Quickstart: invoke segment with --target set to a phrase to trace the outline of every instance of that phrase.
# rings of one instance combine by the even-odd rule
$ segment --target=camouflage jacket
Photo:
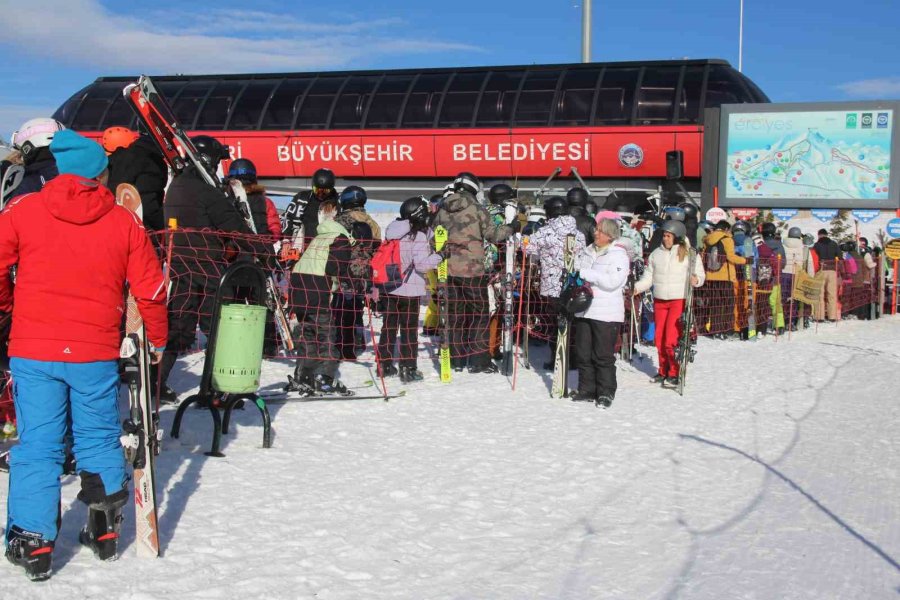
[[[477,203],[473,197],[466,193],[456,192],[444,199],[440,209],[435,216],[433,224],[435,228],[442,225],[449,232],[446,247],[449,253],[448,264],[448,275],[458,277],[477,277],[485,274],[485,241],[495,244],[504,240],[514,234],[513,229],[507,225],[497,225],[486,209]]]

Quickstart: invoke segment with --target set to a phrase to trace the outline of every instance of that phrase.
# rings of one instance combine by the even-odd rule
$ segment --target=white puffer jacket
[[[601,250],[597,249],[594,245],[589,246],[578,253],[575,260],[575,268],[581,276],[591,287],[593,298],[587,311],[575,314],[576,317],[608,322],[624,322],[625,317],[623,292],[630,270],[630,264],[625,249],[616,244],[612,244]]]
[[[643,276],[635,285],[635,291],[644,292],[653,287],[653,295],[655,299],[666,300],[681,299],[685,298],[685,285],[689,269],[687,256],[682,262],[678,258],[678,245],[674,245],[669,249],[660,246],[650,254]],[[696,255],[692,272],[698,279],[698,283],[693,287],[700,287],[705,281],[705,273],[700,256]]]

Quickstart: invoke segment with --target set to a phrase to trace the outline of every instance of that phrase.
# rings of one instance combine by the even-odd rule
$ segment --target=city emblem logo
[[[871,128],[873,122],[872,113],[863,113],[861,120],[861,128]]]
[[[618,158],[620,163],[627,168],[637,168],[643,163],[644,157],[644,153],[641,147],[634,143],[630,143],[621,147],[618,152]]]
[[[846,129],[855,129],[857,126],[857,113],[848,113],[846,116]]]
[[[888,113],[878,113],[877,118],[877,128],[888,128],[888,119],[889,121]]]

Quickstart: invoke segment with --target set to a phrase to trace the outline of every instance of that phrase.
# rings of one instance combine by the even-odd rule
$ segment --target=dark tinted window
[[[335,100],[336,94],[345,79],[344,77],[321,77],[314,82],[299,109],[295,125],[297,129],[324,129],[327,125],[327,120],[331,107]]]
[[[301,78],[297,79],[286,80],[276,89],[265,114],[262,125],[262,129],[291,129],[294,115],[298,102],[313,80],[312,78]]]
[[[645,68],[638,99],[637,124],[642,125],[669,123],[673,122],[675,93],[680,73],[680,67],[649,67]]]
[[[331,129],[359,128],[367,105],[375,86],[381,78],[380,76],[353,76],[347,82],[336,101],[330,125]]]
[[[679,103],[679,123],[695,124],[700,122],[700,98],[702,86],[703,75],[705,67],[701,66],[686,66]]]
[[[557,70],[540,70],[528,72],[524,85],[519,95],[515,118],[515,126],[548,126],[556,91],[555,90],[560,77],[561,71]]]
[[[439,119],[439,127],[470,127],[481,87],[486,75],[484,71],[477,72],[459,72],[451,83],[441,108],[441,113]]]
[[[639,72],[639,68],[628,68],[626,69],[607,69],[604,76],[598,98],[598,104],[595,123],[605,125],[626,125],[631,123],[631,119],[635,89]]]
[[[125,84],[121,82],[104,82],[93,86],[88,92],[72,122],[71,128],[78,130],[98,130],[100,121],[116,94],[120,94]]]
[[[554,124],[563,126],[570,125],[588,125],[590,122],[596,84],[601,69],[570,69],[564,76],[558,100]]]
[[[192,129],[195,118],[202,102],[210,90],[217,83],[213,80],[196,81],[188,84],[174,102],[172,106],[176,120],[186,129]]]
[[[747,93],[736,76],[736,72],[730,68],[722,66],[711,66],[708,78],[705,102],[707,108],[714,107],[718,107],[722,104],[737,103],[747,102]]]
[[[403,101],[415,75],[392,75],[384,78],[378,88],[370,105],[365,128],[389,128],[396,127]]]
[[[53,118],[55,119],[67,127],[71,128],[71,121],[82,99],[92,87],[93,84],[84,88],[72,96],[53,114]]]
[[[410,94],[402,118],[402,127],[432,127],[446,83],[451,75],[450,73],[422,74],[416,81]]]
[[[510,126],[518,88],[524,75],[524,71],[505,71],[491,73],[481,98],[475,124],[481,126]]]
[[[258,81],[251,81],[240,97],[236,102],[228,128],[236,130],[245,130],[256,129],[262,111],[268,98],[278,81],[279,80],[262,80]]]
[[[220,130],[224,129],[230,110],[234,103],[235,98],[247,82],[246,80],[225,80],[217,84],[203,106],[196,125],[196,129],[203,130]]]
[[[113,100],[99,128],[103,129],[114,126],[134,127],[135,115],[128,102],[126,102],[123,95],[119,92]]]
[[[771,101],[766,94],[751,80],[743,74],[738,72],[737,76],[745,85],[748,89],[751,97],[747,102],[767,103]]]

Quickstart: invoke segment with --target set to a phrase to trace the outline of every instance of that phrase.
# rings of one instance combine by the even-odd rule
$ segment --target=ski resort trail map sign
[[[791,206],[846,208],[887,208],[886,204],[899,196],[891,177],[892,139],[898,111],[893,108],[757,112],[753,111],[741,112],[737,107],[723,115],[723,126],[726,130],[721,151],[724,196],[731,206]]]

